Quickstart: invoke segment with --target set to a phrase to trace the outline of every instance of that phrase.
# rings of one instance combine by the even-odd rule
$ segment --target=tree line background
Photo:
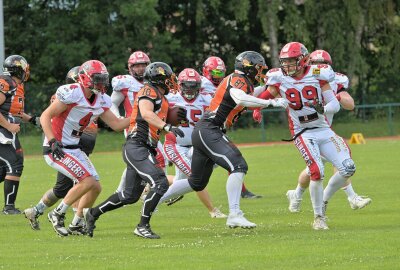
[[[130,53],[136,50],[144,50],[153,61],[163,61],[170,64],[176,73],[187,67],[194,67],[201,71],[201,65],[208,56],[217,55],[225,61],[229,72],[233,72],[233,63],[237,54],[246,50],[259,51],[266,59],[269,67],[277,67],[279,52],[283,45],[292,41],[302,42],[311,52],[316,49],[325,49],[332,55],[334,70],[348,75],[351,81],[350,91],[357,104],[400,102],[400,0],[252,0],[194,0],[190,1],[124,0],[5,0],[4,7],[5,56],[16,54],[23,55],[31,65],[31,78],[26,87],[26,107],[28,112],[39,113],[48,105],[49,98],[63,81],[68,70],[90,59],[98,59],[106,64],[111,76],[127,73],[126,64]]]

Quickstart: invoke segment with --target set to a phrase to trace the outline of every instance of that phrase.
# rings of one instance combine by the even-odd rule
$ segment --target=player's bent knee
[[[240,172],[246,174],[248,170],[248,166],[246,161],[243,158],[238,164],[234,165],[234,169],[229,173],[236,173]]]
[[[189,182],[190,187],[195,191],[198,192],[204,190],[207,185],[208,184],[197,181],[193,181],[189,178],[188,182]]]
[[[154,192],[160,195],[162,195],[168,190],[169,186],[168,180],[167,179],[165,175],[162,175],[157,181],[157,182],[155,186],[150,189],[155,191]]]
[[[354,175],[356,171],[356,167],[353,160],[351,159],[347,159],[342,162],[343,167],[339,168],[339,173],[344,177],[350,177]]]

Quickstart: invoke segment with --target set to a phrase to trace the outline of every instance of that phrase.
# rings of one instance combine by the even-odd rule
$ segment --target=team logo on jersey
[[[158,67],[157,70],[158,74],[164,75],[165,76],[166,75],[165,72],[164,68],[160,67]]]
[[[313,75],[320,75],[320,69],[318,68],[314,68],[312,72]]]

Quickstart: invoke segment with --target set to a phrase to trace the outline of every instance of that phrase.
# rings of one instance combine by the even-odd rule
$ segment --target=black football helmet
[[[241,53],[236,57],[235,62],[235,70],[242,72],[251,82],[256,83],[254,82],[262,83],[265,76],[268,68],[265,62],[264,58],[260,53],[253,51],[246,51]]]
[[[71,68],[68,72],[65,79],[66,84],[70,84],[77,83],[78,81],[79,75],[79,66],[78,66]]]
[[[30,73],[30,68],[28,63],[25,58],[19,55],[12,55],[8,57],[4,60],[3,67],[3,72],[19,79],[23,82],[25,82],[29,79]]]
[[[146,67],[144,74],[144,82],[150,84],[154,86],[158,86],[165,90],[164,95],[167,95],[170,91],[174,92],[174,93],[178,91],[178,87],[177,80],[176,76],[169,65],[163,62],[153,62]]]

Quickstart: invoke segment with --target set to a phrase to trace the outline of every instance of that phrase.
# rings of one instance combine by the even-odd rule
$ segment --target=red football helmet
[[[89,60],[82,64],[79,68],[78,82],[85,88],[88,88],[94,92],[95,94],[100,93],[104,94],[107,90],[109,83],[109,74],[105,65],[101,62],[97,60]]]
[[[202,70],[203,76],[207,78],[209,80],[216,86],[218,86],[225,76],[226,68],[224,62],[221,58],[214,56],[207,58],[203,65],[203,69]]]
[[[151,63],[150,59],[147,54],[141,51],[135,51],[135,52],[131,54],[128,60],[128,65],[129,73],[135,78],[142,83],[143,79],[144,73],[146,66],[150,64]]]
[[[178,77],[178,81],[180,89],[180,92],[183,97],[188,100],[191,100],[197,97],[200,91],[201,85],[201,78],[199,73],[195,70],[191,68],[186,68],[180,73]]]
[[[314,50],[310,55],[310,63],[313,64],[327,64],[332,65],[332,60],[330,55],[327,51],[323,50]]]
[[[307,49],[302,43],[296,42],[290,42],[283,47],[281,51],[279,56],[280,64],[283,74],[287,76],[294,76],[300,71],[308,65],[309,54]],[[296,67],[293,70],[292,67]]]

